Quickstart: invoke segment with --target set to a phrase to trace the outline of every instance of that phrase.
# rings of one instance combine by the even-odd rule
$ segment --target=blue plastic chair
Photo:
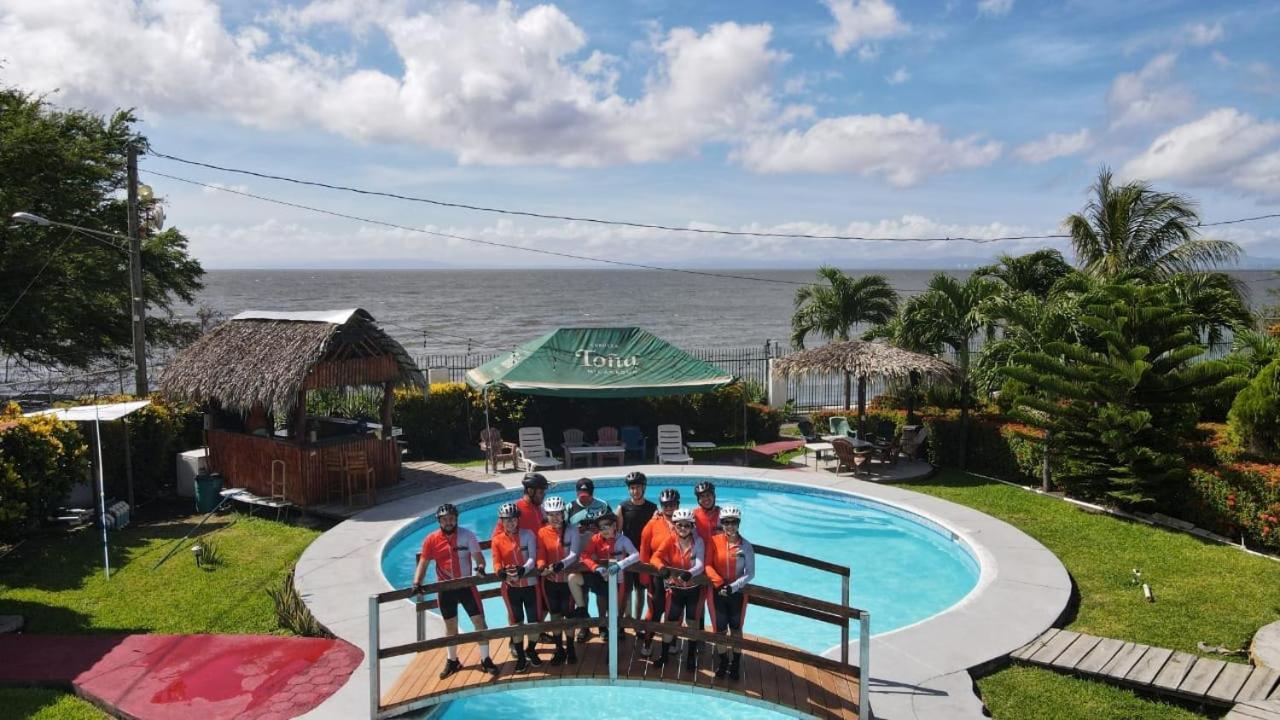
[[[622,443],[626,448],[626,452],[629,454],[634,452],[641,461],[646,457],[646,453],[647,439],[638,426],[629,425],[627,426],[622,426],[619,430]]]

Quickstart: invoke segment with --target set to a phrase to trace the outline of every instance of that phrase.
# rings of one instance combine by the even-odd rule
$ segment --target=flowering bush
[[[1214,467],[1196,466],[1192,468],[1191,479],[1177,514],[1183,518],[1233,539],[1243,538],[1247,544],[1277,552],[1280,548],[1280,466],[1247,462],[1242,462]]]
[[[61,502],[75,482],[83,480],[88,466],[88,455],[85,442],[75,424],[62,421],[50,416],[23,418],[17,405],[11,403],[0,412],[0,538],[13,539],[34,527]]]

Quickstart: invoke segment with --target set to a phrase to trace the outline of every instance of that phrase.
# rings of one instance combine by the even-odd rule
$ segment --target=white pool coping
[[[1047,548],[1015,527],[976,510],[927,495],[829,473],[708,465],[644,465],[619,468],[591,468],[543,473],[553,482],[586,477],[617,477],[635,468],[651,475],[692,475],[757,480],[844,492],[903,509],[950,530],[965,543],[981,569],[976,587],[957,604],[920,622],[873,637],[870,666],[873,713],[878,718],[981,718],[981,704],[973,694],[968,669],[999,659],[1035,638],[1059,619],[1069,602],[1073,584],[1063,564]],[[458,502],[519,487],[520,474],[511,472],[482,483],[465,483],[379,505],[338,525],[312,543],[299,560],[295,576],[296,588],[317,620],[337,636],[365,650],[368,646],[368,596],[391,589],[380,569],[384,545],[399,529],[432,512],[441,502]],[[369,708],[367,660],[354,671],[346,686],[304,717],[311,718],[367,717]],[[382,646],[413,642],[416,628],[410,603],[391,603],[381,606]],[[385,693],[411,658],[403,656],[381,663],[382,689]],[[436,637],[443,628],[434,614],[428,614],[428,637]],[[855,641],[850,656],[857,658]],[[827,655],[839,655],[835,647]]]

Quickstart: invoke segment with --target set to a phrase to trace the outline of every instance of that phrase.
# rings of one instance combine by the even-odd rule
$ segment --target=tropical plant
[[[983,335],[989,342],[994,336],[996,325],[986,313],[988,301],[1002,291],[1002,286],[994,281],[973,274],[963,282],[943,272],[933,276],[924,292],[908,299],[903,306],[901,316],[901,333],[925,346],[947,345],[955,353],[961,377],[960,408],[960,424],[962,437],[966,437],[972,380],[970,376],[971,356],[970,345],[975,338]],[[962,441],[959,456],[960,467],[964,467],[966,451]]]
[[[1267,365],[1280,358],[1280,337],[1245,328],[1236,331],[1233,337],[1231,354],[1225,360],[1240,368],[1241,374],[1247,378],[1253,378]]]
[[[1048,296],[1055,283],[1075,271],[1057,249],[1042,249],[1023,255],[1016,256],[1007,254],[999,255],[995,264],[981,266],[974,271],[974,275],[1000,281],[1009,289],[1021,293],[1026,293],[1043,298]]]
[[[1204,337],[1212,346],[1221,343],[1227,330],[1236,331],[1253,327],[1255,320],[1245,296],[1246,291],[1242,282],[1222,272],[1181,272],[1170,276],[1167,281],[1175,299],[1197,317],[1192,327],[1197,336]]]
[[[870,275],[854,278],[831,266],[822,266],[817,274],[826,283],[816,283],[799,287],[795,293],[791,341],[795,348],[802,349],[808,335],[816,333],[829,340],[849,340],[854,327],[860,324],[882,325],[893,318],[898,306],[898,295],[883,275]],[[852,379],[847,373],[844,385],[844,405],[847,410],[851,405]]]
[[[1228,424],[1236,438],[1253,452],[1266,457],[1280,456],[1280,359],[1272,361],[1257,374],[1244,389],[1237,394],[1228,413]]]
[[[0,278],[0,309],[10,308],[0,324],[0,353],[31,363],[84,367],[98,361],[112,361],[127,353],[132,341],[129,307],[128,255],[114,242],[55,227],[20,226],[10,229],[7,217],[24,210],[53,220],[116,234],[126,229],[126,205],[121,192],[125,185],[125,149],[130,144],[145,148],[146,139],[136,135],[136,118],[127,110],[106,117],[83,111],[58,111],[39,98],[16,89],[0,87],[0,217]],[[195,337],[199,327],[177,317],[171,308],[177,303],[194,303],[203,271],[199,263],[188,255],[186,238],[174,228],[148,234],[143,240],[143,282],[148,311],[146,334],[149,345],[182,345]]]
[[[1136,279],[1163,280],[1177,273],[1201,271],[1237,259],[1240,247],[1228,241],[1199,238],[1199,218],[1193,201],[1186,196],[1155,191],[1149,183],[1141,181],[1117,184],[1110,170],[1104,166],[1091,190],[1093,197],[1080,213],[1070,215],[1063,223],[1068,230],[1077,263],[1084,272],[1108,280]]]
[[[1048,343],[1042,351],[1015,355],[1015,364],[1001,371],[1033,391],[1016,397],[1014,418],[1052,433],[1065,458],[1059,480],[1075,495],[1139,508],[1167,501],[1188,475],[1184,447],[1190,441],[1201,402],[1236,390],[1241,385],[1226,362],[1197,360],[1205,351],[1190,328],[1196,319],[1179,305],[1168,286],[1119,283],[1105,287],[1083,307],[1078,321],[1102,343],[1064,341]]]
[[[266,592],[273,602],[277,619],[281,627],[299,636],[312,637],[331,638],[332,634],[314,617],[297,592],[294,583],[294,570],[291,570],[283,580],[279,588],[267,588]]]

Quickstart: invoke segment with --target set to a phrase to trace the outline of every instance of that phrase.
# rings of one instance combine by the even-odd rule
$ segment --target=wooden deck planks
[[[1175,693],[1197,659],[1195,655],[1180,651],[1174,651],[1151,683],[1156,689]]]
[[[1178,687],[1177,692],[1182,695],[1195,698],[1200,698],[1206,695],[1210,687],[1227,665],[1223,660],[1200,657],[1196,659],[1187,674]]]
[[[1242,702],[1266,699],[1272,688],[1276,687],[1280,677],[1280,672],[1270,668],[1256,667],[1236,696],[1236,702]]]
[[[1104,665],[1100,673],[1105,676],[1122,680],[1128,675],[1150,648],[1148,645],[1126,642],[1111,661]]]
[[[1173,650],[1151,647],[1146,651],[1133,668],[1123,679],[1128,682],[1142,686],[1150,685],[1173,654]]]
[[[747,653],[742,658],[742,678],[737,682],[713,677],[716,655],[709,646],[700,647],[698,669],[692,674],[683,669],[684,655],[673,655],[661,673],[633,648],[620,648],[619,673],[621,677],[688,683],[743,695],[819,717],[840,720],[857,720],[857,675],[818,669],[799,661]],[[415,655],[382,699],[383,710],[395,710],[441,698],[471,687],[493,683],[518,685],[524,682],[576,677],[608,677],[608,656],[606,643],[598,638],[578,646],[579,664],[552,667],[547,663],[516,676],[508,640],[492,642],[492,656],[502,672],[496,677],[481,672],[478,667],[481,658],[478,646],[470,644],[459,647],[459,658],[465,668],[442,681],[438,676],[447,656],[443,648]]]
[[[1077,666],[1084,658],[1103,638],[1089,635],[1081,635],[1054,660],[1055,667],[1067,670],[1075,670]]]
[[[1076,672],[1088,674],[1099,674],[1103,667],[1112,660],[1123,647],[1125,643],[1119,640],[1108,638],[1102,638],[1093,648],[1076,666]]]
[[[1221,720],[1280,720],[1280,702],[1272,701],[1257,701],[1237,705]]]
[[[1226,663],[1224,668],[1206,693],[1207,697],[1212,700],[1228,703],[1233,701],[1255,669],[1244,663]]]
[[[1037,638],[1031,642],[1015,651],[1010,655],[1013,659],[1022,660],[1029,660],[1030,656],[1042,648],[1060,631],[1056,628],[1049,628]]]
[[[1031,655],[1028,659],[1031,663],[1050,665],[1075,641],[1080,638],[1080,634],[1073,631],[1061,630],[1045,643],[1043,647]]]

